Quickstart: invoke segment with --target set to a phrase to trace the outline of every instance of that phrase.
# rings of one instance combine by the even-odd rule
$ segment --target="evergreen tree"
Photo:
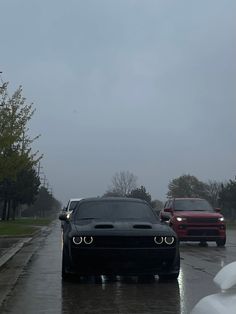
[[[167,196],[172,197],[192,197],[207,198],[207,185],[204,183],[198,180],[195,176],[189,175],[183,175],[179,177],[174,179],[170,182],[168,186],[169,190],[167,193]]]
[[[134,189],[128,194],[128,197],[131,197],[141,199],[147,201],[150,205],[151,203],[151,195],[147,192],[145,187],[144,186],[140,186],[142,187]]]
[[[229,182],[225,184],[222,184],[222,188],[220,193],[219,194],[219,198],[220,206],[224,207],[223,208],[223,214],[227,217],[234,220],[236,219],[236,180],[229,180]]]

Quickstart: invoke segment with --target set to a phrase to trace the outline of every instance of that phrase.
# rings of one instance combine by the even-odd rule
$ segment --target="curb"
[[[0,312],[5,301],[8,297],[16,284],[24,269],[28,264],[32,257],[39,248],[41,244],[41,240],[45,238],[48,234],[52,226],[48,227],[43,227],[39,230],[31,235],[31,237],[26,238],[22,238],[14,245],[2,256],[0,258]]]
[[[17,253],[22,249],[24,245],[28,243],[33,239],[40,235],[42,232],[50,229],[51,228],[47,226],[42,226],[44,227],[37,228],[32,234],[24,235],[19,236],[21,237],[13,236],[0,236],[3,238],[13,238],[17,237],[19,240],[17,243],[7,250],[7,252],[3,254],[0,258],[0,269]]]
[[[23,238],[6,252],[0,259],[0,268],[12,258],[24,245],[32,240],[32,237],[28,238]]]

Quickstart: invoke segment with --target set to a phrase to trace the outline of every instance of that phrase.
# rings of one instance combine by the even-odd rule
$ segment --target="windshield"
[[[75,221],[86,219],[95,219],[110,220],[114,220],[114,221],[127,219],[142,220],[156,221],[157,218],[149,206],[145,204],[137,202],[123,201],[95,201],[93,202],[89,202],[80,204],[75,211],[74,216]]]
[[[187,200],[175,200],[175,204],[174,209],[176,211],[203,211],[212,212],[214,211],[210,204],[205,200],[189,199],[185,199]]]

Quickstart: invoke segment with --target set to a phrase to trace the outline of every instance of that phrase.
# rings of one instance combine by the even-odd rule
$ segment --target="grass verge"
[[[40,229],[40,227],[49,225],[51,222],[51,220],[46,218],[35,218],[37,219],[31,218],[20,218],[22,219],[17,219],[13,221],[0,221],[0,236],[32,236],[36,231]]]

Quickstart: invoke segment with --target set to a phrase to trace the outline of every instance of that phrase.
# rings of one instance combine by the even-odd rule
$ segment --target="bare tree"
[[[115,174],[112,178],[112,185],[106,193],[105,195],[109,195],[113,194],[117,196],[125,196],[129,194],[132,190],[136,189],[137,186],[136,181],[137,183],[137,178],[135,175],[128,171],[122,171],[115,173]]]

